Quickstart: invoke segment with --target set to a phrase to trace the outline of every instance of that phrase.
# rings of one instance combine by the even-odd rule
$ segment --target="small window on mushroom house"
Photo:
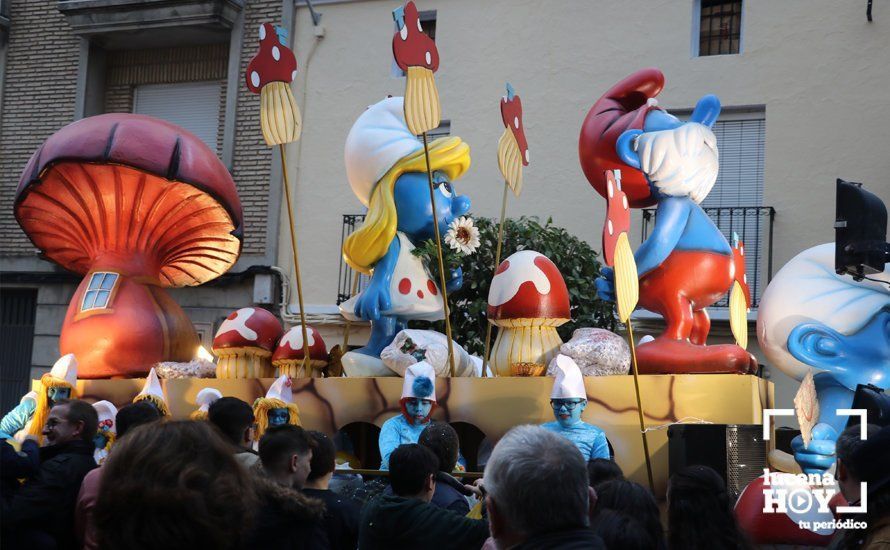
[[[109,272],[95,272],[91,276],[87,290],[84,295],[82,304],[81,311],[86,311],[107,308],[119,276],[117,273]]]

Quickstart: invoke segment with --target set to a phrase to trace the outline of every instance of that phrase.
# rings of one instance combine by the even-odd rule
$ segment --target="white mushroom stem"
[[[492,370],[496,371],[498,376],[512,376],[511,365],[518,363],[535,363],[545,365],[549,364],[550,360],[558,354],[562,341],[555,328],[564,323],[566,319],[511,319],[492,321],[495,325],[501,327],[492,349],[491,358]]]
[[[276,361],[274,365],[276,377],[286,375],[292,378],[319,378],[323,377],[322,371],[327,365],[326,361],[309,359],[310,373],[305,373],[303,367],[303,361],[301,357],[300,359],[284,359]]]
[[[271,352],[257,348],[226,348],[212,351],[219,357],[216,370],[216,377],[221,379],[232,378],[274,378],[275,372],[271,362]]]

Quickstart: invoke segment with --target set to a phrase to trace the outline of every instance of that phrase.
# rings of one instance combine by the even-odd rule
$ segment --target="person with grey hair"
[[[600,538],[589,529],[589,513],[596,503],[596,493],[589,487],[585,460],[572,442],[541,427],[526,425],[512,428],[496,445],[486,466],[482,485],[487,494],[486,503],[491,535],[498,549],[577,549],[605,548]]]

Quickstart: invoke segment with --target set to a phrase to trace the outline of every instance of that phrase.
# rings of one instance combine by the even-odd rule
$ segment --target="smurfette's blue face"
[[[428,178],[426,173],[411,172],[401,175],[395,183],[394,196],[398,220],[397,229],[406,234],[414,241],[422,241],[434,237],[432,207],[430,201]],[[435,188],[436,218],[438,219],[440,234],[444,234],[454,219],[467,213],[470,208],[470,198],[457,194],[444,172],[434,171],[433,178]]]
[[[551,399],[551,405],[555,418],[560,425],[564,428],[570,427],[581,421],[581,415],[587,404],[586,399]]]
[[[869,383],[881,387],[887,387],[890,382],[890,308],[884,308],[877,313],[859,331],[848,335],[842,334],[819,322],[801,324],[794,328],[788,337],[787,346],[790,353],[798,360],[808,365],[830,372],[839,383],[852,390],[859,384]]]
[[[49,405],[52,406],[56,402],[60,400],[69,399],[71,393],[71,389],[66,387],[52,387],[47,389],[47,396],[49,400]]]
[[[416,424],[424,422],[429,415],[432,407],[432,401],[426,399],[412,398],[405,401],[405,410],[412,421]]]
[[[286,408],[275,408],[269,410],[268,415],[268,424],[270,427],[284,425],[289,422],[289,410]]]

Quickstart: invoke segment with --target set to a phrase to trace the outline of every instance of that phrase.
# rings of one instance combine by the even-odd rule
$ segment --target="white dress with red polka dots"
[[[404,233],[397,231],[400,247],[390,285],[391,308],[381,312],[381,315],[401,317],[407,319],[434,321],[444,319],[444,310],[440,290],[427,271],[422,261],[411,253],[415,247]],[[354,310],[355,304],[361,294],[360,293],[340,305],[341,312],[348,318],[355,319]]]

